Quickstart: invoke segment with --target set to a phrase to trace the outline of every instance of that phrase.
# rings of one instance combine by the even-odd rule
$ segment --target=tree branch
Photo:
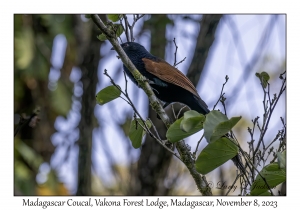
[[[140,87],[144,90],[148,97],[152,108],[160,117],[164,123],[167,128],[170,126],[170,122],[169,118],[158,100],[146,79],[141,74],[136,68],[119,44],[117,39],[115,35],[113,34],[114,32],[108,29],[99,17],[98,15],[90,15],[93,21],[106,36],[120,57],[123,63],[129,70],[132,74]],[[202,176],[196,171],[194,163],[191,154],[184,141],[181,141],[176,144],[177,151],[178,150],[182,160],[190,172],[195,181],[196,184],[200,192],[204,195],[212,195],[211,190],[204,176]]]

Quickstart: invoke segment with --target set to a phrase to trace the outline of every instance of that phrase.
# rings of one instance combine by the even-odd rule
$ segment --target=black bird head
[[[121,46],[124,50],[125,51],[127,52],[132,51],[137,51],[141,52],[147,50],[144,48],[145,47],[135,42],[125,42],[127,43],[122,43]]]
[[[140,59],[146,57],[155,57],[149,53],[143,46],[135,42],[125,42],[127,43],[123,43],[120,45],[123,49],[127,55],[132,61],[133,57],[140,58]],[[114,50],[114,48],[111,48],[111,50]]]

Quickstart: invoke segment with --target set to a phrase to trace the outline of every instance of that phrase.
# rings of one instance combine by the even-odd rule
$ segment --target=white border
[[[22,208],[23,197],[14,197],[13,192],[13,84],[13,14],[18,13],[121,13],[196,13],[287,13],[287,61],[288,77],[287,100],[288,150],[287,154],[288,158],[288,166],[287,197],[264,198],[262,197],[242,197],[246,200],[278,200],[278,205],[277,209],[296,206],[298,199],[298,174],[298,158],[293,155],[298,154],[299,146],[299,134],[295,131],[299,130],[299,96],[297,84],[299,84],[299,48],[300,50],[299,41],[299,15],[298,6],[295,1],[274,1],[269,0],[259,1],[255,0],[249,1],[226,1],[222,0],[200,1],[154,1],[156,0],[142,2],[138,1],[87,1],[83,2],[54,0],[50,1],[38,1],[29,0],[25,1],[1,1],[0,5],[1,15],[1,46],[1,88],[2,104],[1,108],[2,128],[0,153],[1,179],[0,177],[1,194],[0,205],[1,209],[17,209]],[[192,200],[215,200],[218,198],[229,201],[240,199],[239,197],[188,197]],[[67,200],[69,197],[42,197],[43,200]],[[112,200],[122,200],[124,197],[108,197]],[[82,197],[70,197],[72,199],[76,200],[87,199]],[[173,197],[162,197],[163,200],[171,200]],[[137,200],[142,197],[128,197],[133,200]],[[65,207],[63,209],[80,208],[78,207]],[[127,209],[131,209],[135,207],[127,207]],[[157,197],[152,197],[148,199],[154,199]],[[182,207],[171,208],[173,209],[182,208]],[[35,197],[30,197],[30,199],[35,199]],[[175,197],[183,199],[185,197]],[[100,209],[107,209],[103,207]]]

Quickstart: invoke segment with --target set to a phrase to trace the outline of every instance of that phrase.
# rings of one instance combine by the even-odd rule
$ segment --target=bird
[[[201,98],[192,82],[180,71],[176,68],[168,63],[164,60],[153,55],[145,49],[145,47],[138,43],[134,42],[128,42],[120,44],[121,46],[129,58],[142,75],[147,78],[148,82],[152,89],[158,99],[164,102],[164,108],[173,103],[178,102],[186,105],[192,110],[194,110],[204,115],[208,114],[210,111],[207,105]],[[239,155],[238,155],[231,159],[239,169],[245,173],[244,166]],[[135,79],[132,74],[124,64],[123,65],[124,71],[132,81],[134,83],[138,86],[138,83]],[[113,50],[115,48],[110,48]]]
[[[163,108],[167,107],[170,103],[178,102],[187,105],[191,109],[205,115],[210,112],[209,111],[207,104],[202,100],[192,82],[179,70],[168,63],[166,61],[151,54],[141,45],[135,42],[127,42],[120,45],[121,46],[131,61],[144,77],[146,77],[157,98],[164,102]],[[131,73],[124,64],[123,66],[124,71],[133,82],[138,85],[137,81],[136,81]]]

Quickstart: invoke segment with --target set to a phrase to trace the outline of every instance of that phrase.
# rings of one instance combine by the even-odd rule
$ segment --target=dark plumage
[[[209,111],[208,107],[204,101],[200,97],[196,89],[192,83],[184,74],[174,67],[169,64],[165,61],[151,54],[141,45],[137,43],[131,42],[121,44],[121,46],[127,55],[142,75],[146,77],[149,81],[150,86],[153,88],[154,92],[158,98],[162,101],[166,103],[164,106],[165,107],[171,103],[175,102],[179,102],[184,104],[188,106],[192,109],[202,114],[207,114]],[[126,73],[135,84],[137,84],[133,76],[128,69],[124,65],[124,69]]]
[[[196,89],[192,83],[184,74],[174,67],[172,66],[162,59],[155,56],[151,54],[141,45],[137,43],[133,42],[128,42],[121,44],[121,46],[127,55],[142,75],[146,77],[149,81],[150,86],[153,88],[155,94],[160,100],[165,102],[164,108],[171,103],[175,102],[179,102],[184,104],[188,106],[193,110],[205,115],[210,111],[208,107],[204,101],[200,97]],[[239,156],[237,155],[232,159],[236,166],[245,173],[244,167]],[[129,71],[124,64],[123,66],[126,73],[133,82],[138,85],[137,81],[134,78],[130,71]]]

